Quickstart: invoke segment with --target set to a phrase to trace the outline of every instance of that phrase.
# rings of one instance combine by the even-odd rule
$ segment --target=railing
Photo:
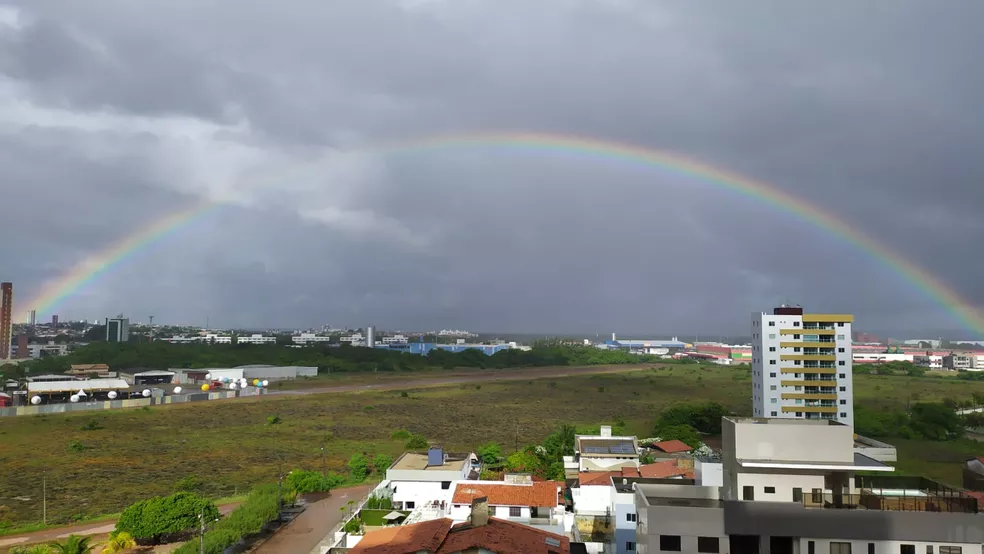
[[[808,508],[835,509],[852,509],[892,511],[938,512],[971,513],[977,513],[977,502],[975,498],[926,495],[927,496],[883,495],[863,491],[859,494],[804,493],[802,497],[802,504]]]
[[[334,548],[338,546],[335,539],[335,535],[343,529],[344,525],[359,513],[366,503],[369,497],[375,493],[375,488],[369,492],[357,501],[353,510],[349,512],[349,516],[346,517],[327,533],[322,539],[317,546],[312,549],[309,554],[321,554],[323,548],[330,552],[335,552]]]

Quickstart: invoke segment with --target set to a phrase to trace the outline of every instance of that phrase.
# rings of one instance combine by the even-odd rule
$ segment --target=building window
[[[774,378],[776,377],[776,373],[775,372],[771,372],[770,374],[770,378]]]
[[[777,404],[778,402],[776,398],[771,398],[770,401],[771,404]]]
[[[770,390],[774,391],[777,390],[777,386],[775,385],[770,385]]]
[[[808,554],[815,554],[815,541],[808,541]]]
[[[771,416],[771,417],[775,417],[777,416],[777,412],[774,411],[770,412]]]
[[[633,522],[633,523],[637,521],[637,515],[634,513],[627,513],[626,516],[626,521],[629,522]]]
[[[769,321],[768,326],[772,327],[775,326],[775,322],[773,321]]]
[[[939,546],[939,554],[962,554],[962,547],[956,546]]]
[[[792,488],[792,498],[793,502],[803,503],[802,502],[802,488]]]
[[[839,347],[838,350],[838,352],[843,353],[845,352],[845,348],[843,347]]]
[[[769,361],[769,365],[776,365],[776,360],[773,359]]]
[[[792,323],[794,327],[798,327],[800,326],[800,322],[796,321]]]
[[[522,515],[521,508],[519,507],[510,507],[509,510],[509,517],[519,517]]]
[[[799,347],[794,347],[793,350],[795,352],[801,352],[801,348]]]
[[[846,400],[844,399],[842,399],[838,402],[842,405],[846,405]]]
[[[798,334],[794,334],[793,336],[794,340],[800,340],[801,336]]]
[[[843,360],[839,360],[841,361],[838,361],[838,365],[841,366],[845,366],[846,364],[847,363]]]
[[[754,500],[754,486],[743,486],[743,495],[742,499],[746,501],[750,501]]]
[[[767,486],[765,487],[764,488],[764,492],[768,494],[775,494],[775,487],[771,486]]]
[[[697,537],[697,552],[703,554],[717,554],[720,550],[718,537]]]
[[[775,339],[776,337],[776,335],[774,334],[770,334],[769,337],[769,339]]]
[[[842,379],[846,378],[846,374],[842,373],[840,375],[839,373],[839,378]]]
[[[631,552],[636,550],[635,547],[635,543],[627,540],[625,550]]]
[[[926,548],[926,553],[929,554],[933,554],[934,549],[933,546],[934,545],[927,545]]]
[[[837,340],[845,340],[845,335],[841,334],[837,335]]]
[[[681,551],[681,536],[660,535],[659,542],[660,551],[668,551],[677,552]]]
[[[846,386],[840,386],[839,389],[840,392],[846,392]]]
[[[847,413],[841,412],[840,415],[841,418],[845,418],[847,417]]]
[[[847,542],[833,542],[833,540],[830,544],[830,554],[851,554],[851,543]]]
[[[774,347],[769,347],[769,351],[771,352],[775,352],[776,351],[776,347],[772,346]]]
[[[900,544],[900,554],[915,554],[915,545],[911,544]]]
[[[451,482],[449,481],[447,482],[442,482],[441,485],[441,489],[444,490],[449,490]]]
[[[405,502],[405,509],[409,509],[411,510],[415,508],[415,502],[413,501],[408,501],[410,502]]]
[[[798,366],[801,365],[801,361],[799,360],[795,360],[794,363],[794,365]]]
[[[802,412],[795,412],[795,417],[802,417]]]
[[[837,325],[839,327],[843,327],[844,325],[844,323],[842,322],[838,322]]]
[[[868,542],[868,554],[875,554],[875,543]],[[927,554],[932,554],[931,552]]]

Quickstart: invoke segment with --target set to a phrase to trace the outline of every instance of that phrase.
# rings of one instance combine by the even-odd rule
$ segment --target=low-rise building
[[[392,498],[394,509],[413,510],[425,505],[433,506],[442,511],[446,510],[454,490],[452,486],[455,482],[478,478],[477,458],[473,453],[463,454],[446,453],[440,446],[429,447],[428,453],[407,452],[402,455],[387,469],[385,486],[388,490],[386,495]]]
[[[474,554],[483,553],[506,554],[567,554],[571,552],[571,544],[568,537],[510,521],[490,516],[489,507],[483,498],[476,498],[470,509],[470,515],[465,522],[455,524],[453,520],[445,518],[402,526],[389,527],[369,532],[357,544],[345,550],[350,554]]]
[[[302,333],[299,335],[291,337],[293,343],[302,345],[313,344],[331,343],[331,337],[324,335],[318,335],[314,333]]]
[[[635,491],[638,514],[637,544],[629,545],[639,552],[673,552],[749,554],[845,554],[864,551],[871,554],[976,553],[984,540],[984,520],[978,513],[977,499],[924,478],[881,476],[895,469],[855,451],[852,428],[831,420],[800,420],[725,418],[723,422],[723,487],[664,484],[638,484]]]
[[[277,338],[273,336],[267,336],[260,334],[252,334],[248,336],[240,336],[236,337],[236,344],[276,344]]]
[[[554,527],[558,532],[563,532],[563,522],[565,507],[563,491],[565,487],[564,482],[552,481],[534,481],[528,478],[525,482],[473,481],[462,481],[454,484],[448,514],[454,521],[464,521],[471,512],[472,501],[486,497],[490,515],[504,520],[533,525]]]
[[[587,435],[576,435],[575,440],[575,460],[578,464],[578,472],[603,471],[617,471],[624,467],[639,467],[639,451],[637,437],[633,436],[613,436],[611,426],[601,426],[599,435],[595,436]]]

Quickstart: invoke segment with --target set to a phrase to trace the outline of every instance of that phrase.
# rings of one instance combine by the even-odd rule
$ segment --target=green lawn
[[[374,510],[364,509],[360,511],[359,515],[365,526],[383,526],[387,523],[382,518],[394,510]],[[411,511],[398,511],[405,515],[409,515]]]
[[[234,495],[259,482],[276,481],[279,469],[322,469],[321,444],[326,444],[327,469],[343,472],[352,453],[399,455],[404,442],[388,438],[394,430],[406,428],[452,450],[470,450],[490,440],[499,442],[507,453],[517,445],[540,441],[562,423],[593,425],[623,419],[629,432],[649,436],[656,414],[673,403],[707,400],[720,402],[740,415],[750,413],[750,372],[721,366],[704,367],[679,365],[628,373],[460,385],[442,387],[194,403],[107,412],[0,418],[0,504],[11,509],[10,523],[17,526],[41,519],[42,473],[46,476],[49,523],[118,512],[133,502],[153,495],[170,493],[178,480],[192,474],[206,481],[205,492],[215,497]],[[884,377],[860,375],[855,378],[857,401],[875,407],[902,407],[915,392],[923,399],[970,399],[972,392],[984,392],[984,383],[938,378]],[[959,485],[959,468],[956,462],[926,461],[935,453],[955,449],[958,454],[972,449],[956,444],[906,445],[900,445],[901,469],[927,469],[926,475]],[[98,420],[103,429],[84,432],[81,427],[92,418]],[[278,415],[283,423],[269,426],[266,421],[268,415]]]

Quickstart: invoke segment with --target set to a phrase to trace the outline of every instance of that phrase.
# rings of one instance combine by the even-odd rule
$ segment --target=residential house
[[[611,426],[602,426],[598,436],[580,435],[575,436],[575,453],[574,460],[578,465],[578,472],[603,471],[616,471],[624,467],[639,467],[639,451],[637,438],[633,436],[613,436]]]
[[[429,447],[428,453],[407,452],[400,456],[386,471],[386,481],[380,485],[384,495],[392,497],[394,509],[413,510],[427,504],[435,507],[442,512],[446,512],[453,490],[452,484],[459,481],[478,479],[478,467],[477,458],[474,453],[462,454],[445,453],[441,446]]]
[[[453,492],[448,514],[454,521],[464,521],[471,512],[472,502],[479,498],[486,498],[490,514],[500,519],[532,525],[548,526],[562,532],[565,512],[564,491],[565,483],[557,481],[534,481],[530,479],[525,482],[471,481],[458,482],[453,485]]]
[[[474,498],[467,521],[455,524],[452,519],[445,518],[408,525],[381,529],[367,533],[358,543],[348,550],[348,554],[467,554],[480,553],[503,554],[570,554],[572,545],[566,536],[552,533],[516,522],[490,517],[486,498]]]
[[[926,479],[889,476],[892,467],[855,451],[852,428],[832,420],[723,418],[723,487],[667,484],[636,484],[637,542],[626,549],[652,553],[665,551],[716,554],[862,554],[976,554],[984,541],[984,524],[975,498]]]

